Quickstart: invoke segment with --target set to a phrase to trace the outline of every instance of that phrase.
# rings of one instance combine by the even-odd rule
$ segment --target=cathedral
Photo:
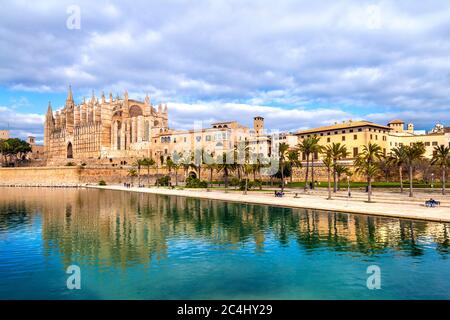
[[[49,104],[45,120],[44,137],[44,151],[46,155],[48,164],[59,164],[69,161],[68,159],[80,159],[98,162],[102,160],[121,159],[126,159],[138,157],[147,157],[152,155],[151,145],[152,137],[168,131],[168,114],[167,105],[155,107],[150,103],[150,99],[147,95],[143,102],[129,99],[126,90],[122,98],[118,97],[114,98],[110,92],[108,100],[103,93],[99,99],[93,94],[89,101],[84,100],[81,104],[75,104],[70,86],[68,94],[64,107],[54,113],[50,103]]]

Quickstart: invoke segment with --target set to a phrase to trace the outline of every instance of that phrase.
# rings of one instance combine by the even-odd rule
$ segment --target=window
[[[342,133],[346,133],[346,131],[344,130],[342,130]]]
[[[362,130],[362,128],[358,128],[358,132],[361,132]]]
[[[323,136],[325,134],[321,133],[320,132],[320,136]]]
[[[353,131],[353,129],[350,129],[349,132],[352,133]]]
[[[375,140],[378,140],[378,135],[375,135]]]
[[[357,140],[357,135],[356,134],[353,136],[354,140]]]
[[[327,142],[330,143],[330,140],[332,139],[328,138],[327,137]]]
[[[342,136],[342,141],[345,141],[346,138],[344,137],[346,136]]]
[[[382,140],[384,141],[388,140],[386,138],[386,136],[383,136]]]
[[[356,158],[357,157],[359,152],[358,151],[358,147],[354,147],[353,150],[353,157]]]
[[[207,135],[205,139],[207,141],[211,141],[211,136],[209,135]]]
[[[338,134],[338,131],[335,131],[334,134]]]
[[[432,146],[437,146],[438,144],[438,142],[434,141],[432,142]]]
[[[327,132],[328,137],[330,134],[330,132]]]
[[[373,139],[373,135],[371,133],[370,135],[370,139],[372,140]]]
[[[188,141],[187,140],[186,136],[185,138],[184,136],[184,142]]]
[[[430,142],[425,142],[425,146],[430,146],[431,145]]]

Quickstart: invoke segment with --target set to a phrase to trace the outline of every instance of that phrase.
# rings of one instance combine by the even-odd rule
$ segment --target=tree
[[[147,167],[147,177],[148,185],[150,185],[150,168],[155,166],[156,164],[155,160],[152,159],[154,158],[143,158],[142,161],[141,165]]]
[[[332,158],[333,162],[333,179],[334,185],[333,190],[334,194],[337,190],[337,174],[336,169],[337,161],[338,161],[347,157],[349,153],[348,152],[346,146],[341,144],[342,143],[332,143],[330,147],[331,148],[327,148],[328,152],[330,152],[330,157]]]
[[[230,150],[232,151],[224,152],[218,156],[218,160],[220,160],[221,161],[217,161],[217,171],[219,172],[223,172],[224,183],[225,185],[225,189],[228,189],[228,184],[229,186],[228,180],[230,172],[235,171],[237,167],[234,157],[234,150]]]
[[[372,190],[372,181],[380,171],[379,166],[379,162],[383,156],[380,146],[374,143],[369,142],[369,144],[363,147],[363,152],[356,157],[355,164],[356,172],[362,175],[366,176],[368,185],[368,202],[371,202]]]
[[[312,154],[311,161],[311,173],[312,189],[316,188],[315,187],[314,170],[314,165],[315,155],[320,153],[323,148],[323,146],[319,145],[320,137],[318,137],[315,135],[310,139],[312,139],[311,146],[311,156]]]
[[[177,165],[172,159],[168,158],[166,162],[166,166],[168,170],[169,176],[170,177],[171,172],[176,169]]]
[[[253,166],[250,164],[246,163],[242,165],[242,169],[245,175],[245,182],[244,195],[247,195],[248,187],[249,173],[250,175],[253,171]]]
[[[285,163],[287,155],[288,149],[289,149],[289,145],[285,143],[280,143],[278,148],[279,164],[281,175],[281,192],[284,192],[284,185],[285,187],[284,180],[284,175]]]
[[[391,154],[388,156],[387,160],[388,164],[398,168],[400,184],[400,192],[403,193],[403,168],[406,163],[406,156],[404,148],[402,144],[400,147],[396,147],[391,150]]]
[[[338,190],[340,190],[340,188],[341,176],[345,174],[346,175],[350,175],[350,169],[347,167],[343,165],[337,164],[335,168],[337,174],[337,178]]]
[[[425,147],[423,143],[421,142],[416,142],[418,143],[413,143],[412,145],[404,147],[405,151],[406,166],[407,165],[408,166],[409,186],[409,197],[413,197],[413,168],[415,163],[421,159],[422,159],[425,152]]]
[[[134,179],[137,175],[138,177],[138,174],[136,170],[137,169],[132,168],[130,169],[129,169],[127,174],[131,179],[131,184],[133,184]]]
[[[441,180],[442,186],[442,195],[445,195],[446,189],[446,170],[449,165],[450,167],[450,147],[447,147],[443,145],[439,146],[435,146],[433,156],[430,164],[440,167],[442,174]]]
[[[331,200],[331,173],[333,166],[332,152],[332,148],[329,144],[321,151],[324,155],[323,160],[322,160],[324,165],[327,169],[328,190],[328,196],[327,200]]]
[[[293,168],[297,167],[301,167],[301,162],[299,159],[299,151],[294,149],[295,150],[292,150],[288,151],[287,159],[292,172],[290,176],[290,181],[292,184],[293,178]]]
[[[2,141],[0,148],[1,148],[1,152],[5,157],[5,162],[7,161],[7,157],[13,157],[14,164],[15,164],[23,159],[28,153],[32,152],[32,148],[30,144],[29,144],[25,141],[18,138],[10,138]]]
[[[133,165],[137,167],[138,184],[139,188],[141,185],[141,166],[144,166],[146,162],[145,163],[145,159],[138,159]]]

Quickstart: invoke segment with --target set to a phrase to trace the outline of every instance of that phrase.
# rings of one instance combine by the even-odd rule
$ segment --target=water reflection
[[[324,250],[367,256],[379,255],[389,251],[396,251],[400,254],[411,256],[420,256],[431,247],[444,259],[448,258],[450,244],[448,224],[421,222],[309,210],[293,209],[165,196],[101,190],[27,189],[14,189],[2,188],[0,196],[0,240],[14,230],[31,226],[35,215],[41,215],[43,248],[46,256],[58,251],[66,266],[73,261],[83,261],[88,264],[104,266],[126,267],[136,264],[150,264],[153,259],[162,260],[170,254],[171,244],[175,241],[188,245],[191,240],[200,241],[208,245],[237,249],[245,243],[254,243],[255,253],[264,253],[269,243],[282,247],[297,246],[309,254]]]

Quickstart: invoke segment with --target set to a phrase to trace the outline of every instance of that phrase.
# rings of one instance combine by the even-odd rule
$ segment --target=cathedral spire
[[[102,90],[102,96],[101,97],[103,105],[106,101],[104,92]]]
[[[47,112],[47,116],[50,115],[52,116],[53,114],[52,110],[51,101],[49,101],[48,106]]]
[[[147,93],[144,101],[146,105],[150,105],[150,98],[148,94],[149,93]]]
[[[73,102],[73,96],[72,92],[71,85],[69,85],[68,95],[67,97],[67,101],[69,101]]]

